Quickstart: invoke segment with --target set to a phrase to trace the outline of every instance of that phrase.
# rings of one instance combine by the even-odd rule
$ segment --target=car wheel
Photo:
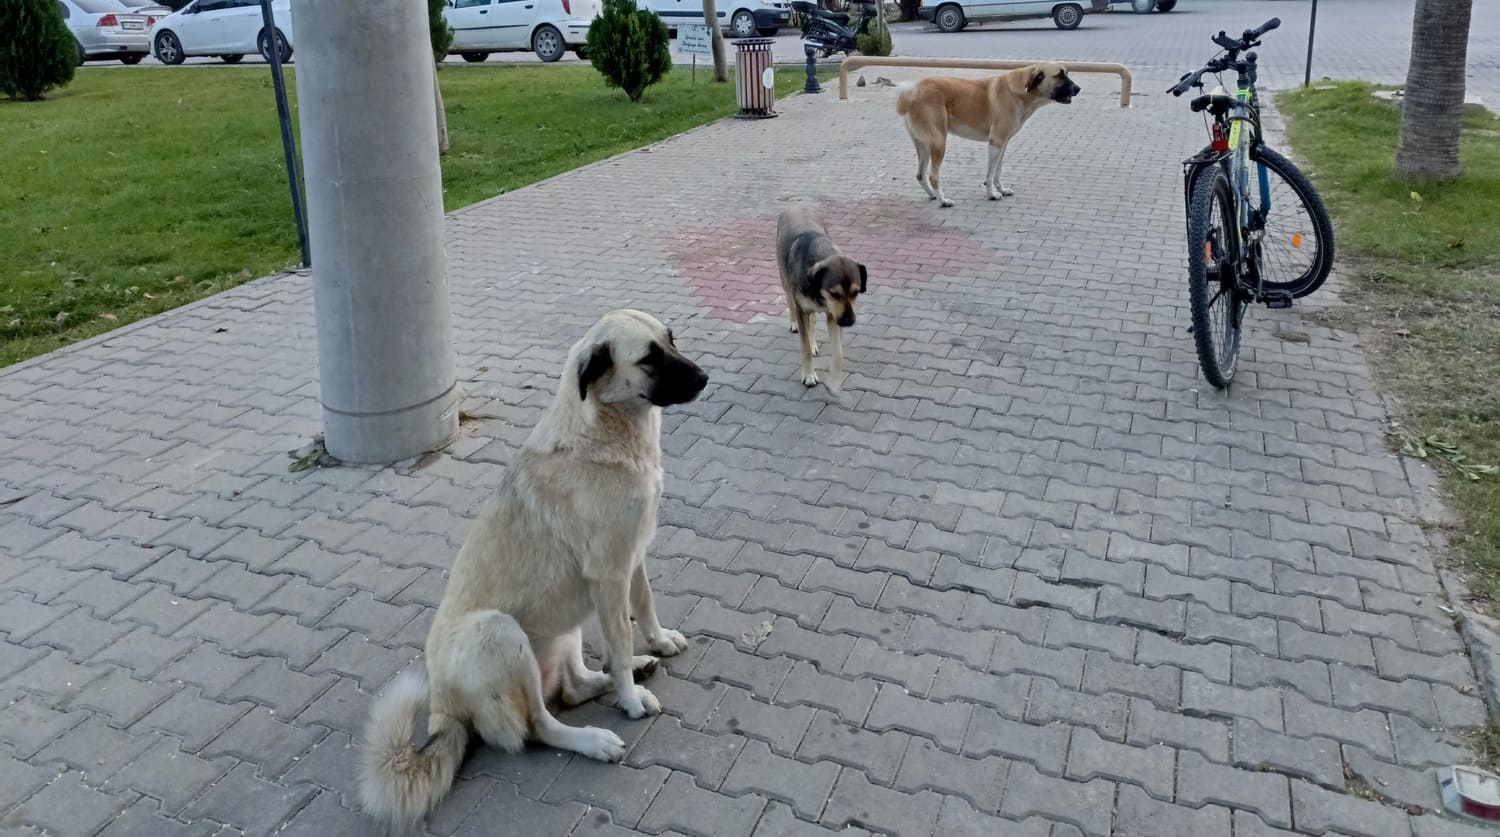
[[[243,59],[244,55],[242,54],[227,54],[218,56],[225,64],[237,64]]]
[[[574,49],[575,53],[580,60],[587,61],[589,60],[587,46],[579,46]]]
[[[83,46],[82,46],[81,42],[74,41],[77,49],[77,65],[81,66],[86,62],[87,56]]]
[[[135,65],[140,63],[143,57],[140,55],[127,55],[120,58],[121,63],[127,65]]]
[[[756,29],[753,14],[746,10],[738,10],[731,18],[729,29],[731,35],[737,38],[750,38],[756,33]]]
[[[1178,0],[1157,0],[1156,7],[1157,11],[1162,12],[1170,12],[1176,5]]]
[[[275,32],[280,62],[285,63],[291,59],[293,52],[290,46],[286,41],[283,33],[279,29]],[[270,40],[266,32],[262,31],[257,38],[258,50],[263,59],[269,63],[271,61]]]
[[[1065,4],[1054,8],[1052,17],[1057,28],[1064,30],[1076,29],[1080,25],[1083,15],[1083,11],[1081,7],[1075,4]]]
[[[537,29],[532,38],[532,47],[534,52],[540,60],[546,63],[557,62],[567,50],[561,34],[556,28],[550,25],[543,25]]]
[[[1138,14],[1145,14],[1155,11],[1158,6],[1157,0],[1131,0],[1132,10]]]
[[[482,63],[489,57],[490,53],[486,52],[477,52],[472,51],[461,53],[463,60],[469,63]]]
[[[186,57],[178,37],[170,31],[158,33],[155,39],[155,57],[165,65],[181,65]]]
[[[759,35],[763,37],[774,37],[779,31],[779,27],[761,27],[756,30]]]
[[[955,4],[948,4],[939,8],[936,13],[934,19],[937,26],[942,32],[956,32],[962,30],[966,25],[965,15],[960,7]]]

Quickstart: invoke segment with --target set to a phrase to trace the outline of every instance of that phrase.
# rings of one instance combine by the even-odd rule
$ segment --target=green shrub
[[[634,0],[604,0],[603,11],[590,27],[587,42],[589,61],[603,75],[608,86],[622,88],[632,102],[640,102],[646,88],[660,80],[672,67],[668,28],[655,13],[637,7]]]
[[[49,89],[66,84],[72,80],[80,55],[78,46],[62,17],[56,0],[0,0],[0,91],[11,97],[32,101],[40,100]]]
[[[435,61],[441,64],[444,60],[453,41],[453,31],[442,16],[442,12],[446,5],[446,0],[427,0],[429,19],[429,33]]]
[[[857,36],[856,43],[857,49],[862,55],[877,56],[887,56],[891,54],[893,46],[890,30],[883,17],[878,17],[871,21],[869,32]]]

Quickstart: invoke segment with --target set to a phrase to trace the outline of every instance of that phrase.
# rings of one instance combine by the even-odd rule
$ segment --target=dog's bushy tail
[[[912,94],[918,84],[915,82],[906,82],[896,85],[897,101],[896,108],[898,115],[906,115],[910,108],[912,101]]]
[[[423,817],[432,810],[452,785],[468,744],[469,732],[464,724],[446,719],[419,750],[411,741],[416,719],[430,695],[425,675],[415,672],[407,672],[398,676],[375,701],[365,731],[360,773],[360,793],[364,812],[385,823],[391,833],[402,835],[414,833]]]

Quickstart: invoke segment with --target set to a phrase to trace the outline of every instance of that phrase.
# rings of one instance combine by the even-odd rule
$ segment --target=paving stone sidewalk
[[[1485,723],[1485,704],[1440,592],[1418,512],[1424,502],[1382,440],[1384,412],[1356,339],[1290,315],[1253,311],[1235,391],[1223,396],[1200,382],[1186,329],[1179,160],[1200,143],[1198,120],[1160,95],[1121,111],[1104,82],[1089,80],[1075,105],[1043,109],[1007,155],[1013,200],[981,200],[982,145],[955,142],[945,169],[952,211],[927,203],[913,181],[914,157],[885,88],[784,101],[779,120],[722,123],[454,214],[448,223],[451,282],[468,423],[450,450],[401,467],[290,470],[288,453],[320,430],[310,281],[276,276],[0,374],[0,822],[8,835],[365,835],[375,830],[357,811],[354,747],[373,692],[416,658],[466,523],[549,400],[564,351],[602,311],[632,305],[664,318],[714,378],[704,397],[664,420],[668,498],[650,566],[664,618],[693,642],[650,681],[667,714],[637,723],[598,703],[563,717],[613,727],[631,744],[624,765],[605,766],[538,748],[513,757],[476,747],[454,791],[428,823],[433,835],[1036,835],[1488,834],[1440,816],[1432,768],[1471,757],[1455,730]],[[820,206],[871,275],[841,394],[801,387],[770,258],[774,214],[792,204]]]

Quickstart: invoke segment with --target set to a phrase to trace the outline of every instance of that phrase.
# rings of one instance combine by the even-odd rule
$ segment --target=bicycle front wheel
[[[1216,388],[1226,388],[1233,376],[1239,355],[1241,324],[1247,301],[1238,289],[1237,274],[1240,249],[1239,233],[1232,188],[1227,176],[1220,166],[1200,172],[1193,189],[1188,218],[1189,303],[1195,344],[1205,379]]]
[[[1304,174],[1291,162],[1271,148],[1262,145],[1252,150],[1251,160],[1266,170],[1268,189],[1263,194],[1257,175],[1253,175],[1250,191],[1257,218],[1263,216],[1259,270],[1265,290],[1286,292],[1297,299],[1317,291],[1329,274],[1334,262],[1334,239],[1331,221],[1323,202]],[[1268,196],[1269,208],[1262,203]]]

